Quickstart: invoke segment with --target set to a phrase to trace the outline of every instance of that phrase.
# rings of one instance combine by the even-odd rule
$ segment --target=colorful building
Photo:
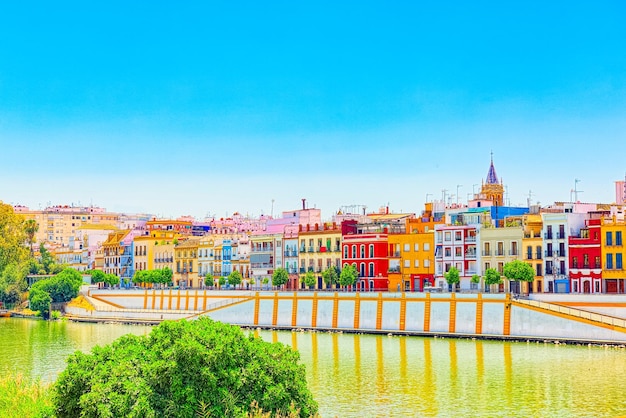
[[[388,238],[388,229],[380,224],[358,224],[354,221],[345,221],[342,225],[342,266],[352,265],[357,269],[358,275],[356,290],[367,291],[387,291],[389,287],[388,273],[389,269]]]
[[[319,224],[300,226],[298,234],[299,245],[300,285],[300,289],[305,287],[303,280],[306,272],[313,272],[317,278],[316,282],[315,289],[327,289],[328,287],[323,281],[322,272],[332,266],[336,268],[338,273],[341,269],[341,241],[342,235],[340,226],[335,223],[330,223],[326,224]]]
[[[569,269],[570,287],[572,293],[599,293],[603,292],[602,271],[601,259],[602,255],[601,234],[601,225],[602,221],[601,216],[596,216],[590,214],[591,218],[587,220],[584,228],[581,228],[577,236],[570,236],[568,244],[570,271]]]
[[[601,224],[601,256],[603,261],[602,272],[606,293],[626,293],[626,275],[623,262],[625,253],[623,240],[626,235],[626,224],[624,218],[623,212],[620,214],[614,214],[609,217],[603,217]]]
[[[527,263],[531,265],[535,273],[535,277],[528,289],[528,293],[539,293],[543,291],[543,274],[544,270],[543,255],[543,241],[542,234],[543,224],[541,215],[538,213],[523,215],[522,221],[524,236],[522,240],[522,248],[523,260]]]

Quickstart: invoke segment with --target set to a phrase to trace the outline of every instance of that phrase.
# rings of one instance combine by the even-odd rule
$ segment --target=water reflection
[[[297,348],[307,369],[307,379],[324,417],[379,416],[411,416],[422,417],[445,416],[612,417],[626,414],[626,399],[623,395],[626,372],[626,354],[625,350],[529,343],[513,343],[409,337],[297,332],[253,331],[268,341],[279,341]],[[50,381],[64,368],[66,356],[76,350],[89,351],[95,344],[106,344],[126,333],[145,334],[152,328],[114,324],[85,324],[7,319],[0,321],[0,372],[17,371],[28,376]]]
[[[307,369],[310,386],[319,403],[322,416],[415,416],[420,417],[443,416],[516,416],[609,417],[626,413],[626,402],[620,389],[626,370],[625,350],[528,343],[516,343],[408,337],[315,333],[292,333],[263,331],[259,334],[264,338],[290,344],[295,340]]]

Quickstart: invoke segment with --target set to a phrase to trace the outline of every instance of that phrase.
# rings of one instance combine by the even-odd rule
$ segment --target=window
[[[485,242],[484,244],[484,248],[483,255],[485,256],[489,256],[491,255],[490,248],[490,244],[489,242]]]
[[[534,259],[533,258],[532,253],[533,255],[532,248],[533,247],[529,246],[527,248],[527,256],[526,258],[530,260]]]
[[[369,246],[369,258],[374,258],[374,246],[375,245],[371,244]]]
[[[606,233],[606,244],[607,246],[611,246],[613,245],[612,240],[612,232],[608,231]]]
[[[405,259],[404,262],[404,267],[406,268],[410,268],[410,261],[409,259]]]
[[[536,267],[536,275],[538,276],[542,276],[542,266],[541,264],[537,264]]]
[[[620,231],[616,231],[615,234],[615,245],[620,246],[622,246],[622,232]]]
[[[601,258],[600,256],[596,256],[595,259],[595,267],[593,268],[601,268]]]
[[[415,252],[419,251],[419,243],[415,243],[414,246],[414,250]]]
[[[485,270],[489,269],[490,268],[490,264],[491,263],[487,262],[485,264]]]
[[[578,268],[578,257],[574,256],[573,258],[572,256],[572,268]]]
[[[618,270],[622,270],[623,266],[622,265],[622,253],[618,253],[615,255],[615,259],[616,269]]]
[[[342,249],[344,249],[343,253],[344,253],[343,255],[344,259],[348,258],[348,247],[347,245]]]
[[[559,264],[560,266],[560,272],[561,274],[565,274],[566,272],[565,261],[563,260],[561,260]]]
[[[430,244],[428,243],[424,243],[423,246],[423,250],[426,251],[430,251]]]
[[[588,254],[584,254],[583,257],[583,268],[589,268],[589,256]]]
[[[609,253],[607,253],[606,256],[606,269],[613,269],[613,254]]]
[[[369,263],[369,277],[373,277],[375,276],[374,267],[374,263]]]
[[[513,241],[512,243],[511,241],[511,254],[509,255],[514,255],[514,256],[518,255],[518,245],[517,241]]]
[[[461,241],[462,239],[462,235],[461,231],[456,231],[455,234],[455,241]]]
[[[499,273],[502,274],[503,272],[503,267],[504,263],[502,262],[498,262],[497,268]]]
[[[455,256],[457,257],[461,257],[462,253],[462,248],[460,247],[455,247]]]
[[[360,275],[361,277],[365,277],[365,263],[360,263]]]
[[[503,251],[504,246],[503,242],[498,242],[497,245],[497,251],[496,255],[499,256],[503,256],[504,254],[504,249]]]
[[[424,232],[429,232],[429,227],[430,226],[426,225],[424,227]]]
[[[419,263],[420,264],[418,259],[415,259],[414,262],[414,267],[417,268],[419,267]]]
[[[409,243],[405,243],[404,246],[404,252],[410,252],[410,245]]]
[[[449,232],[445,232],[445,241],[449,242],[450,240],[451,242],[451,232],[447,231]]]
[[[451,255],[451,249],[450,247],[446,247],[445,250],[445,257],[450,257]]]
[[[430,259],[425,259],[424,262],[424,267],[430,267]]]
[[[352,258],[356,258],[357,256],[357,252],[356,245],[352,245]]]
[[[361,245],[360,248],[360,258],[365,258],[365,245]]]

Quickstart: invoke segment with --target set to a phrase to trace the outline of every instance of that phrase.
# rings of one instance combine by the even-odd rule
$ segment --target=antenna
[[[459,188],[464,186],[459,184],[456,187],[457,191],[456,189],[456,202],[458,206],[459,200]]]
[[[433,196],[434,195],[430,193],[426,193],[426,198],[425,200],[427,204],[428,202],[429,196]]]
[[[531,199],[533,195],[532,190],[529,190],[527,200],[527,205],[530,209],[531,203]]]
[[[583,193],[583,191],[577,189],[577,184],[582,180],[576,179],[575,178],[575,183],[574,190],[573,190],[575,202],[578,202],[578,193]]]
[[[442,199],[445,207],[446,201],[446,194],[448,190],[446,189],[442,189]]]
[[[274,204],[275,200],[273,199],[271,199],[271,216],[273,219],[273,212]]]

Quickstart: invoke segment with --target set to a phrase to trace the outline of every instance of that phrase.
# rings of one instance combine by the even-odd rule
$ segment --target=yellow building
[[[528,290],[530,293],[538,293],[542,292],[543,280],[543,240],[541,233],[543,226],[542,216],[539,214],[527,214],[522,217],[523,234],[522,243],[522,258],[526,263],[530,264],[535,272],[534,280]]]
[[[198,271],[198,252],[200,240],[199,238],[188,238],[190,239],[178,242],[174,249],[174,265],[175,265],[173,278],[174,284],[183,288],[192,288],[198,285],[199,278]]]
[[[128,230],[123,230],[110,233],[107,239],[102,246],[104,261],[103,272],[106,273],[113,274],[119,277],[121,273],[122,264],[121,263],[121,256],[124,255],[124,250],[121,244],[122,239],[131,231]]]
[[[626,275],[623,262],[625,253],[623,240],[626,235],[626,224],[623,217],[618,219],[614,214],[613,216],[602,218],[601,229],[602,276],[606,293],[626,293]]]
[[[304,288],[302,281],[306,273],[310,271],[314,273],[316,277],[315,289],[323,289],[330,288],[324,283],[321,272],[333,265],[339,273],[341,266],[341,227],[335,223],[327,223],[321,225],[317,224],[313,225],[300,226],[298,237],[300,243],[299,250],[299,259],[301,288]]]
[[[496,228],[490,225],[485,225],[480,231],[481,260],[483,269],[482,270],[483,275],[488,268],[492,268],[497,270],[502,275],[504,270],[504,265],[512,261],[522,259],[523,237],[524,236],[521,218],[519,219],[509,219],[503,226]],[[500,291],[519,293],[521,292],[520,283],[515,281],[511,282],[503,276]]]
[[[406,219],[404,231],[391,229],[388,236],[389,248],[389,291],[423,291],[424,287],[432,286],[434,282],[434,235],[435,225],[443,222],[443,218],[436,219],[433,215],[433,203],[426,203],[425,208],[420,217],[415,218],[411,217]]]
[[[111,225],[118,229],[120,219],[119,214],[107,212],[104,208],[92,207],[80,207],[65,205],[51,206],[41,210],[32,210],[23,206],[14,206],[15,212],[23,215],[25,219],[34,219],[37,223],[39,228],[35,236],[35,243],[52,243],[66,247],[69,247],[73,238],[77,236],[77,230],[84,224]]]
[[[149,235],[144,235],[136,236],[133,241],[134,253],[134,271],[161,269],[167,267],[174,271],[174,245],[181,236],[177,231],[159,230],[149,231]]]

